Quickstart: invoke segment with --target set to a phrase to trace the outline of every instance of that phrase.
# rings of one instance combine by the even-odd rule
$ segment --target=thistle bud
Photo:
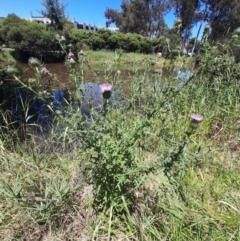
[[[208,24],[206,24],[204,28],[204,30],[207,30],[205,31],[210,30],[210,25]]]
[[[28,61],[29,65],[33,67],[37,67],[41,66],[41,64],[39,60],[37,58],[31,57]]]
[[[234,33],[234,35],[240,36],[240,27],[236,28],[238,29],[235,29],[233,33]]]
[[[66,40],[64,36],[61,36],[59,40],[61,42],[65,42]]]
[[[69,61],[70,65],[74,66],[76,63],[74,59],[72,57]]]
[[[17,71],[18,70],[14,67],[10,66],[8,66],[6,70],[7,73],[10,74],[15,74]]]

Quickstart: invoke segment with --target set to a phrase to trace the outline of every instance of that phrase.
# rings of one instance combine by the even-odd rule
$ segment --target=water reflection
[[[39,126],[40,130],[41,129],[47,130],[52,127],[53,123],[53,113],[48,106],[51,106],[52,110],[58,114],[65,116],[65,112],[69,102],[68,99],[68,90],[56,89],[51,92],[44,92],[42,98],[36,96],[30,91],[21,87],[17,87],[15,90],[15,96],[10,107],[8,109],[13,119],[18,122],[23,124]],[[91,117],[92,112],[102,113],[103,105],[104,101],[100,87],[100,83],[85,83],[78,91],[79,99],[76,103],[80,103],[80,109],[82,114],[87,117]],[[110,99],[107,101],[108,107],[112,107],[117,106],[120,101],[120,92],[113,89]],[[74,102],[69,104],[74,105]]]
[[[50,73],[51,73],[57,77],[55,78],[59,81],[52,81],[52,79],[54,79],[49,77],[50,84],[55,87],[60,87],[60,84],[64,84],[68,82],[69,76],[69,70],[65,64],[63,63],[48,63],[44,65]],[[36,77],[36,71],[35,69],[30,67],[28,64],[24,63],[19,63],[16,65],[22,69],[23,69],[23,76],[25,79],[34,78]],[[48,84],[48,77],[46,81]]]
[[[52,120],[50,112],[48,108],[47,109],[47,104],[54,102],[54,95],[50,96],[50,95],[46,98],[42,99],[37,97],[33,95],[33,93],[28,90],[21,87],[17,87],[15,90],[15,96],[16,97],[11,100],[11,107],[7,110],[11,113],[12,119],[21,123],[29,125],[35,124],[45,128],[50,127]]]
[[[84,115],[89,116],[90,116],[91,112],[90,114],[92,108],[96,111],[100,111],[102,106],[103,97],[98,83],[85,83],[82,88],[79,88],[80,101],[81,105],[81,111]]]
[[[89,117],[91,115],[91,111],[92,109],[95,111],[99,112],[102,110],[103,106],[103,96],[100,88],[100,84],[98,83],[85,83],[82,88],[79,88],[79,92],[81,105],[81,111],[84,115]],[[109,106],[113,106],[117,105],[120,101],[120,92],[117,90],[113,90],[111,96],[108,101]]]
[[[44,93],[44,98],[39,98],[33,95],[30,91],[23,88],[16,88],[16,95],[14,103],[9,110],[16,120],[24,123],[29,124],[35,123],[42,126],[51,126],[52,122],[52,114],[47,105],[50,105],[55,112],[64,116],[65,107],[67,106],[68,98],[68,91],[60,88]],[[84,83],[78,90],[79,98],[77,102],[75,103],[69,103],[76,106],[77,103],[80,108],[82,114],[87,117],[90,117],[92,112],[96,112],[100,113],[102,111],[104,99],[103,98],[99,83],[90,82],[88,83]],[[178,78],[177,83],[178,87],[182,86],[188,81],[192,74],[192,72],[188,70],[185,71],[180,69],[175,68],[174,71]],[[121,94],[119,90],[113,90],[111,97],[108,101],[108,106],[115,107],[120,107],[121,103],[123,103],[121,100]],[[28,113],[25,115],[26,108]]]
[[[184,70],[176,68],[175,67],[174,72],[177,76],[177,85],[178,87],[182,87],[190,78],[192,76],[192,72],[189,70]]]

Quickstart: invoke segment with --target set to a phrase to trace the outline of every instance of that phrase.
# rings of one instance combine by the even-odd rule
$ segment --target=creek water
[[[9,103],[7,108],[13,119],[20,123],[29,124],[36,124],[47,129],[52,125],[52,114],[47,105],[51,105],[53,110],[64,115],[64,110],[66,106],[66,100],[68,100],[68,91],[71,87],[71,83],[69,83],[69,69],[62,63],[50,63],[44,65],[51,74],[51,75],[46,74],[41,78],[40,85],[42,85],[40,89],[43,90],[44,100],[35,96],[28,89],[20,87],[15,87],[11,94],[11,99],[9,98]],[[83,115],[90,118],[92,108],[99,112],[102,108],[103,104],[103,98],[100,87],[100,84],[96,81],[101,79],[96,77],[96,72],[89,70],[84,72],[85,83],[79,91],[80,102],[81,104],[80,108]],[[23,74],[23,81],[36,78],[36,70],[27,64],[19,63],[17,65],[21,70]],[[109,100],[109,105],[115,105],[120,99],[118,90],[113,90],[111,98]],[[24,108],[23,103],[27,105],[28,113],[27,120],[24,112],[25,106]],[[104,74],[99,71],[97,75],[100,76]]]
[[[42,79],[41,85],[49,87],[49,95],[48,102],[51,103],[55,111],[61,111],[64,105],[66,94],[63,88],[67,89],[71,88],[71,83],[69,83],[69,69],[62,63],[49,63],[44,65],[51,74],[52,75],[45,75]],[[51,123],[51,118],[48,113],[46,106],[42,100],[32,96],[29,92],[21,88],[15,90],[15,100],[8,110],[21,122],[27,122],[22,119],[23,107],[21,107],[22,101],[31,103],[29,113],[35,118],[31,118],[27,121],[30,123],[36,123],[40,125],[45,125]],[[90,117],[90,108],[94,108],[95,110],[100,111],[103,104],[103,99],[99,84],[99,82],[105,82],[105,79],[101,78],[104,76],[104,71],[100,71],[96,72],[88,69],[84,71],[84,79],[85,83],[82,90],[79,94],[81,98],[81,110],[84,115]],[[18,65],[22,70],[24,79],[36,78],[35,69],[31,68],[28,64],[19,63]],[[184,82],[189,78],[191,73],[189,71],[185,72],[174,68],[175,73],[178,77],[179,85]],[[121,70],[121,76],[119,76],[126,86],[126,81],[131,81],[131,77],[134,73],[128,70]],[[121,98],[118,90],[114,90],[108,104],[114,105],[119,102]],[[116,72],[110,73],[110,78],[115,74],[116,76]],[[163,71],[161,74],[165,75],[167,71]]]
[[[45,75],[45,77],[41,80],[45,83],[42,84],[48,84],[55,88],[56,87],[61,87],[70,85],[69,80],[69,70],[67,66],[63,63],[48,63],[43,66],[47,68],[47,70],[52,74],[51,76]],[[96,82],[98,81],[102,82],[106,82],[106,77],[105,79],[103,78],[104,74],[104,70],[97,70],[97,71],[86,68],[84,70],[84,82]],[[23,76],[25,79],[34,78],[35,78],[35,69],[31,68],[27,63],[18,63],[17,66],[21,68],[23,72]],[[129,77],[134,74],[134,72],[130,70],[123,70],[121,68],[121,79],[127,80],[131,78]],[[116,71],[111,71],[110,74],[111,76],[116,75]]]
[[[44,85],[45,84],[48,85],[55,87],[59,87],[63,85],[68,83],[69,75],[69,70],[65,64],[61,63],[48,63],[43,66],[47,68],[47,70],[53,75],[51,76],[46,75],[42,80]],[[27,63],[18,63],[17,65],[23,72],[23,77],[24,79],[35,78],[36,72],[36,70],[35,69],[30,67]],[[55,79],[54,77],[55,74]]]

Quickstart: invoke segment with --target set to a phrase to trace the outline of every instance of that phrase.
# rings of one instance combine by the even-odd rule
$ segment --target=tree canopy
[[[188,39],[191,35],[191,30],[194,25],[200,21],[205,21],[211,26],[210,37],[212,40],[216,40],[231,34],[236,28],[240,26],[240,14],[239,16],[240,8],[240,0],[234,0],[231,1],[227,0],[173,0],[173,6],[174,10],[177,17],[181,18],[182,23],[181,30],[182,34]]]
[[[198,21],[201,16],[199,15],[200,9],[200,0],[174,0],[173,3],[174,3],[175,13],[177,17],[181,19],[181,31],[183,34],[185,38],[189,38],[191,35],[191,30],[194,24]]]
[[[170,9],[170,5],[169,1],[161,0],[123,0],[121,4],[121,11],[115,10],[108,7],[105,12],[105,16],[107,19],[106,25],[108,26],[113,23],[118,27],[121,32],[126,33],[128,32],[133,33],[137,33],[149,37],[158,36],[162,34],[167,27],[164,20],[164,16]]]
[[[227,0],[150,0],[122,0],[121,6],[121,10],[116,10],[108,7],[105,12],[105,16],[107,20],[106,25],[107,27],[113,23],[119,28],[120,32],[127,33],[127,32],[140,34],[148,37],[159,36],[163,35],[168,28],[164,20],[164,16],[172,9],[175,13],[176,17],[181,19],[181,33],[184,40],[191,38],[191,29],[199,22],[207,22],[211,25],[210,38],[214,40],[228,36],[238,27],[240,27],[240,15],[238,14],[240,11],[240,0],[234,0],[231,1]]]
[[[65,18],[65,9],[67,5],[67,4],[62,1],[61,3],[59,0],[43,0],[42,3],[43,7],[44,5],[44,10],[41,10],[41,14],[45,17],[50,19],[51,21],[51,26],[53,26],[58,30],[62,30],[63,28],[63,24],[61,20],[64,18]]]
[[[216,0],[203,0],[201,1],[205,2],[208,6],[207,20],[211,26],[211,33],[210,37],[214,40],[219,39],[226,36],[231,34],[236,28],[240,27],[240,1],[238,0],[220,0],[222,1]]]

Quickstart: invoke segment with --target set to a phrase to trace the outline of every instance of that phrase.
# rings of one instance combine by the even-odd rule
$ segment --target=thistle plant
[[[119,111],[115,112],[111,112],[106,113],[97,121],[91,125],[87,131],[83,131],[85,137],[83,140],[84,146],[83,151],[87,151],[89,154],[89,166],[91,170],[86,177],[88,181],[94,185],[94,205],[96,210],[105,212],[112,207],[115,214],[119,213],[127,213],[134,208],[134,191],[141,183],[143,176],[147,174],[151,169],[150,167],[144,167],[138,164],[138,161],[134,153],[134,149],[137,148],[139,137],[143,138],[145,134],[145,128],[149,127],[150,122],[147,118],[136,120],[130,124],[126,115],[122,115]]]

